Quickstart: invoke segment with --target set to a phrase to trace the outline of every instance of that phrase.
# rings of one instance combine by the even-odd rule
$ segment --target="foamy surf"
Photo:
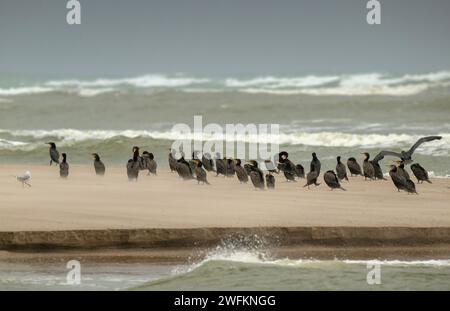
[[[289,95],[299,95],[328,96],[332,95],[347,96],[367,96],[376,95],[399,96],[409,96],[421,93],[437,87],[446,88],[450,87],[450,71],[440,71],[424,74],[413,74],[397,75],[378,73],[332,75],[276,76],[259,76],[246,78],[234,77],[224,78],[191,76],[183,74],[170,75],[164,74],[150,74],[134,77],[112,78],[100,78],[91,80],[75,79],[67,79],[36,82],[31,85],[21,85],[5,87],[0,86],[0,95],[7,96],[29,95],[56,92],[65,92],[83,97],[91,97],[114,92],[123,92],[145,90],[174,90],[191,93],[196,92],[202,93],[215,92],[238,92],[254,94]]]
[[[409,147],[419,139],[418,135],[402,134],[369,134],[338,132],[329,132],[325,131],[315,133],[301,132],[273,134],[259,135],[246,134],[229,137],[223,133],[203,134],[203,141],[223,141],[228,142],[235,141],[249,143],[277,143],[281,145],[296,145],[317,146],[340,147],[364,147],[369,148],[380,147]],[[191,133],[184,133],[179,131],[125,130],[92,130],[64,129],[44,130],[40,129],[32,130],[16,130],[0,129],[0,135],[7,135],[19,138],[26,138],[34,140],[40,140],[55,139],[61,144],[97,140],[108,140],[116,138],[149,138],[159,140],[194,140],[198,137]],[[443,138],[430,144],[424,144],[417,149],[417,153],[430,154],[440,151],[446,152],[450,147],[450,134],[446,133],[439,133]],[[28,142],[17,140],[16,142],[10,141],[9,146],[14,147],[26,146]],[[9,142],[5,140],[5,145],[0,147],[7,147],[6,142]]]

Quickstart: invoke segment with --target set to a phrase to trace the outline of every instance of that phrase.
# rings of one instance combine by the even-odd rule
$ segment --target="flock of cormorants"
[[[276,165],[270,160],[264,161],[266,175],[260,167],[257,160],[248,160],[243,166],[241,159],[234,159],[223,157],[217,152],[214,161],[209,153],[202,154],[198,151],[194,151],[191,160],[187,161],[183,152],[179,158],[175,158],[175,150],[170,149],[168,156],[169,167],[171,172],[175,172],[184,180],[196,179],[199,184],[210,184],[207,179],[208,172],[215,173],[215,176],[231,177],[236,176],[240,183],[247,183],[250,179],[255,189],[275,189],[275,174],[283,174],[287,181],[296,182],[298,178],[307,179],[304,187],[319,186],[318,178],[321,170],[321,163],[315,152],[313,153],[309,172],[305,175],[305,168],[300,164],[294,164],[289,158],[289,154],[285,151],[279,152]],[[388,151],[381,151],[370,161],[370,153],[362,153],[365,157],[362,164],[362,169],[355,157],[348,158],[346,165],[341,162],[341,156],[337,157],[336,171],[328,170],[323,175],[323,180],[329,188],[345,190],[340,183],[344,180],[348,181],[347,167],[351,176],[364,176],[365,180],[386,180],[379,162],[386,156],[392,156],[400,158],[389,166],[389,175],[398,191],[402,190],[408,193],[417,193],[414,183],[405,169],[405,165],[412,164],[410,167],[419,184],[425,182],[431,183],[426,170],[418,163],[413,163],[412,156],[415,150],[423,143],[441,139],[441,136],[429,136],[421,138],[407,151],[396,152]],[[145,151],[140,155],[140,148],[136,146],[132,148],[132,157],[128,161],[126,165],[128,180],[137,181],[140,170],[146,170],[150,174],[157,175],[157,164],[152,153]],[[62,162],[58,161],[60,157],[55,143],[49,141],[50,166],[54,163],[59,164],[61,178],[67,178],[69,174],[69,166],[66,153],[62,153]],[[102,177],[105,173],[105,166],[97,153],[92,153],[95,173]]]

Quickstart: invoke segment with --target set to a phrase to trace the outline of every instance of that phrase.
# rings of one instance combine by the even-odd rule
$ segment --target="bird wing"
[[[372,161],[377,163],[377,162],[381,160],[386,156],[392,156],[400,158],[403,156],[399,153],[390,151],[382,151],[376,155],[373,159]]]
[[[441,136],[426,136],[428,137],[423,137],[418,140],[407,152],[410,156],[411,156],[416,149],[423,143],[435,140],[439,140],[443,137]]]

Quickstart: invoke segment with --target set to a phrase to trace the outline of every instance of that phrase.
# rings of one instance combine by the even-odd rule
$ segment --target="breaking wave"
[[[442,87],[446,88],[450,86],[450,71],[442,71],[434,73],[397,75],[378,73],[357,74],[349,75],[310,75],[293,77],[269,76],[252,77],[247,79],[232,77],[228,78],[196,77],[181,74],[173,75],[151,74],[134,77],[118,78],[100,78],[91,80],[71,79],[45,81],[27,86],[20,85],[15,87],[0,88],[0,95],[7,96],[29,95],[54,92],[66,92],[84,97],[97,96],[105,93],[147,90],[165,90],[170,89],[185,92],[197,92],[201,93],[216,92],[238,92],[254,94],[291,95],[301,94],[318,96],[323,95],[359,96],[372,95],[407,96],[421,93],[435,87]]]
[[[236,135],[234,139],[226,136],[225,134],[204,135],[203,141],[237,141],[251,143],[277,143],[281,145],[298,145],[315,146],[338,147],[364,147],[368,148],[379,147],[409,147],[419,138],[417,135],[401,134],[364,134],[337,132],[324,132],[312,133],[304,132],[282,133],[271,135],[270,132],[265,135]],[[132,139],[137,138],[148,138],[158,140],[194,140],[198,137],[191,133],[185,133],[177,131],[121,130],[90,130],[68,129],[40,130],[0,130],[0,135],[10,137],[14,137],[14,140],[0,140],[0,148],[22,148],[36,141],[42,141],[51,139],[55,140],[61,144],[68,144],[79,142],[97,140],[106,140],[126,138]],[[444,139],[427,144],[425,144],[418,148],[417,152],[425,154],[433,154],[433,152],[446,151],[450,148],[450,134],[440,134]]]

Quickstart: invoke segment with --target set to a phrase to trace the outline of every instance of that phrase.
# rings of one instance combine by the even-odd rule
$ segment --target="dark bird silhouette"
[[[307,174],[306,179],[307,183],[302,187],[308,187],[309,190],[309,186],[314,184],[315,186],[319,186],[320,184],[321,183],[317,183],[317,179],[319,175],[316,171],[312,171]]]
[[[209,153],[205,153],[202,157],[202,163],[204,168],[208,171],[214,171],[214,163],[212,159],[210,154]]]
[[[148,151],[144,151],[142,154],[142,158],[143,158],[146,164],[145,165],[149,172],[148,171],[148,175],[153,174],[153,175],[157,175],[157,162],[155,161],[153,153],[149,153]]]
[[[337,162],[336,169],[337,175],[340,181],[344,179],[348,181],[347,173],[345,165],[341,162],[341,156],[338,156],[337,158]]]
[[[168,159],[169,165],[169,169],[170,167],[171,172],[177,171],[177,159],[175,157],[175,150],[171,149],[169,149]]]
[[[403,190],[407,191],[409,193],[415,193],[417,194],[414,183],[410,180],[406,180],[404,176],[400,173],[399,172],[397,166],[393,165],[390,165],[390,169],[389,173],[390,177],[398,191]]]
[[[317,175],[320,175],[321,165],[321,163],[317,156],[315,152],[313,153],[312,154],[312,160],[310,164],[310,172],[314,171],[317,172]]]
[[[374,175],[376,179],[385,180],[387,180],[386,179],[383,174],[383,172],[378,162],[378,161],[373,160],[369,162],[372,164],[372,165],[374,169]]]
[[[228,159],[224,159],[224,160],[226,164],[226,176],[230,177],[234,175],[235,173],[234,163],[233,159],[229,158]]]
[[[361,167],[358,163],[356,159],[353,157],[349,157],[347,161],[347,166],[350,172],[351,176],[355,175],[359,175],[363,176],[362,172]]]
[[[248,174],[246,170],[241,166],[241,161],[240,159],[236,159],[234,160],[235,164],[234,166],[236,174],[236,175],[240,183],[247,183],[248,181]]]
[[[331,169],[324,174],[324,180],[327,185],[332,189],[330,190],[336,189],[340,189],[344,191],[346,191],[340,184],[338,177]]]
[[[60,177],[63,178],[67,178],[69,174],[69,165],[67,162],[67,157],[66,153],[62,153],[62,160],[60,164],[59,163],[60,171]]]
[[[275,178],[270,171],[269,173],[265,175],[266,185],[268,189],[274,189],[275,187]]]
[[[126,166],[127,172],[127,174],[129,181],[136,181],[138,180],[139,172],[142,166],[142,162],[140,160],[139,152],[139,148],[134,146],[133,151],[133,158],[129,159]]]
[[[184,158],[184,154],[182,152],[182,155],[180,159],[177,162],[176,170],[178,174],[182,179],[187,180],[192,179],[193,177],[193,172],[189,164]]]
[[[97,153],[93,153],[92,155],[94,160],[94,167],[95,171],[98,176],[104,176],[105,172],[105,166],[101,160],[100,161],[100,157]]]
[[[410,167],[413,173],[417,179],[418,181],[418,183],[423,183],[423,181],[425,181],[429,183],[433,183],[429,180],[428,173],[420,164],[416,163],[415,163],[410,166]]]
[[[365,155],[365,158],[363,162],[363,173],[366,181],[367,177],[368,178],[372,180],[375,179],[375,170],[370,160],[369,162],[370,154],[366,152],[367,153],[361,153]]]
[[[397,169],[399,174],[403,176],[406,180],[409,180],[410,178],[409,173],[406,171],[404,163],[400,161],[396,161],[396,162],[398,165]]]
[[[50,146],[49,150],[50,160],[50,167],[54,161],[55,164],[59,164],[59,158],[60,156],[58,151],[56,148],[56,144],[53,142],[49,142],[45,144],[51,145]]]
[[[421,144],[435,140],[439,140],[442,139],[442,136],[426,136],[428,137],[423,137],[418,140],[408,151],[401,151],[400,153],[391,151],[382,151],[373,159],[377,162],[381,160],[386,156],[392,156],[400,158],[403,163],[405,164],[409,164],[413,162],[412,157],[412,156],[414,152]]]
[[[296,181],[294,176],[297,176],[295,168],[295,166],[288,158],[288,153],[284,151],[279,153],[279,163],[278,167],[283,173],[287,181]]]
[[[220,153],[216,153],[215,163],[216,169],[216,176],[222,175],[227,176],[227,166],[226,159],[222,159]]]
[[[249,165],[250,163],[251,169],[250,174],[250,178],[255,188],[258,189],[263,190],[265,186],[264,181],[264,176],[262,171],[258,168],[258,165],[257,161],[253,160],[248,161]]]
[[[301,178],[305,178],[305,172],[304,168],[301,164],[297,164],[296,166],[295,164],[295,172],[297,176],[297,177]]]
[[[197,159],[195,159],[193,160],[196,165],[195,170],[195,174],[198,184],[200,184],[200,182],[204,184],[210,184],[207,180],[207,172],[203,169],[202,165],[203,165],[201,160]]]

